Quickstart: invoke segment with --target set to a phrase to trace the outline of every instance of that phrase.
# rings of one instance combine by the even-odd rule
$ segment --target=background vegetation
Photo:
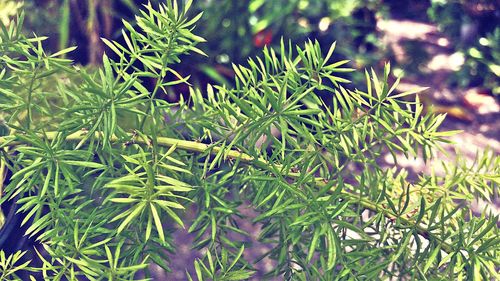
[[[277,46],[281,37],[291,39],[293,43],[299,43],[309,38],[314,38],[324,43],[341,40],[349,47],[339,46],[338,55],[350,59],[357,68],[372,66],[390,51],[380,43],[379,34],[376,28],[376,19],[407,16],[416,19],[427,19],[437,24],[441,31],[448,35],[453,49],[462,53],[466,59],[465,64],[448,83],[454,83],[461,87],[478,86],[484,87],[498,93],[499,68],[498,47],[498,2],[487,0],[463,1],[459,0],[407,1],[360,0],[352,1],[314,1],[302,0],[269,2],[258,0],[235,1],[198,1],[192,9],[205,12],[199,24],[201,36],[208,39],[204,49],[210,59],[189,57],[186,72],[203,81],[207,79],[220,83],[225,82],[235,74],[231,72],[230,62],[239,63],[245,62],[246,58],[257,54],[264,45]],[[122,18],[131,19],[145,1],[115,0],[91,1],[54,0],[50,1],[28,0],[23,3],[28,15],[29,29],[50,37],[50,45],[54,50],[73,45],[81,46],[73,58],[83,64],[99,64],[103,46],[98,37],[119,38]],[[3,0],[5,14],[20,7],[19,1]]]

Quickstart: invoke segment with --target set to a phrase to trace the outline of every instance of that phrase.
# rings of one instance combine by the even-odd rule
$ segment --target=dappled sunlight
[[[428,62],[427,67],[430,71],[437,71],[441,70],[448,71],[458,71],[463,65],[465,61],[464,54],[457,52],[450,55],[446,54],[437,54]]]
[[[380,31],[384,32],[387,37],[389,41],[410,40],[428,40],[430,34],[437,32],[437,28],[433,25],[426,23],[418,22],[410,20],[394,20],[381,20],[377,22],[377,27]]]

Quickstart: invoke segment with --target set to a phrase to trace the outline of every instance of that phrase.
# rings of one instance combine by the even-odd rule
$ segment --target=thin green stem
[[[37,65],[34,70],[33,73],[28,89],[27,104],[26,102],[27,110],[27,129],[29,130],[31,125],[32,119],[32,110],[31,106],[33,95],[34,82],[35,82],[39,66]]]
[[[145,124],[145,121],[149,115],[151,108],[152,104],[154,101],[156,94],[162,83],[164,78],[163,72],[160,72],[157,79],[153,92],[152,92],[150,97],[150,101],[147,106],[146,113],[143,118],[139,127],[141,131],[142,131]],[[170,52],[172,47],[172,43],[175,39],[176,40],[177,31],[175,28],[171,33],[168,39],[168,44],[164,52],[165,55],[168,55]],[[167,63],[163,66],[166,70],[168,65]],[[150,116],[154,119],[154,115]]]

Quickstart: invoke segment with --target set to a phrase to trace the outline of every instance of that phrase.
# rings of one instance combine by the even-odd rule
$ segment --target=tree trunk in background
[[[102,60],[102,56],[104,52],[104,47],[103,43],[100,38],[105,37],[109,38],[112,31],[112,18],[111,16],[112,0],[88,0],[88,9],[89,15],[87,24],[87,28],[89,44],[88,54],[89,58],[89,63],[93,65],[99,64]],[[102,21],[102,28],[101,25],[101,19]]]

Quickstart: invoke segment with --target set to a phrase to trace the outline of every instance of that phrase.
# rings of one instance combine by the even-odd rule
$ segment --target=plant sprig
[[[135,273],[153,262],[169,270],[168,252],[176,252],[172,234],[176,228],[186,228],[195,235],[194,248],[206,250],[204,256],[193,263],[198,280],[241,280],[250,278],[256,270],[243,252],[250,247],[241,237],[249,234],[240,227],[240,220],[251,219],[262,227],[258,239],[274,246],[260,258],[268,257],[275,262],[275,268],[266,275],[302,280],[336,280],[392,278],[432,279],[448,277],[479,280],[497,277],[498,218],[486,213],[474,218],[467,203],[478,196],[490,201],[499,183],[499,157],[492,152],[478,158],[475,170],[464,165],[453,167],[446,164],[444,176],[422,174],[418,179],[410,179],[407,172],[396,167],[383,168],[377,160],[385,154],[430,158],[451,133],[437,130],[446,116],[425,113],[417,94],[421,89],[397,94],[397,82],[389,85],[390,65],[386,64],[381,78],[372,70],[365,72],[366,86],[355,88],[341,75],[351,71],[348,61],[330,62],[335,47],[333,43],[324,54],[318,42],[308,41],[301,47],[282,42],[279,50],[264,48],[263,56],[248,60],[248,66],[234,65],[235,86],[208,86],[206,91],[189,86],[190,99],[169,103],[159,98],[159,93],[168,93],[174,85],[189,81],[173,68],[188,52],[204,53],[195,46],[205,40],[191,33],[200,14],[191,19],[186,16],[191,0],[182,7],[173,0],[155,9],[149,3],[136,19],[137,26],[124,21],[123,44],[103,39],[111,53],[103,55],[103,67],[95,70],[74,67],[70,60],[59,58],[75,48],[69,48],[51,55],[42,50],[44,38],[29,38],[21,34],[22,16],[7,29],[3,25],[0,44],[0,107],[10,134],[0,137],[1,164],[12,173],[0,202],[14,199],[25,216],[24,224],[33,219],[26,234],[37,237],[49,255],[38,255],[44,266],[35,269],[48,279],[133,280]],[[259,214],[254,218],[246,218],[241,211],[241,206],[248,206]],[[10,267],[20,258],[18,254],[10,259],[2,258],[2,265]],[[182,212],[192,208],[198,215],[188,222]]]

